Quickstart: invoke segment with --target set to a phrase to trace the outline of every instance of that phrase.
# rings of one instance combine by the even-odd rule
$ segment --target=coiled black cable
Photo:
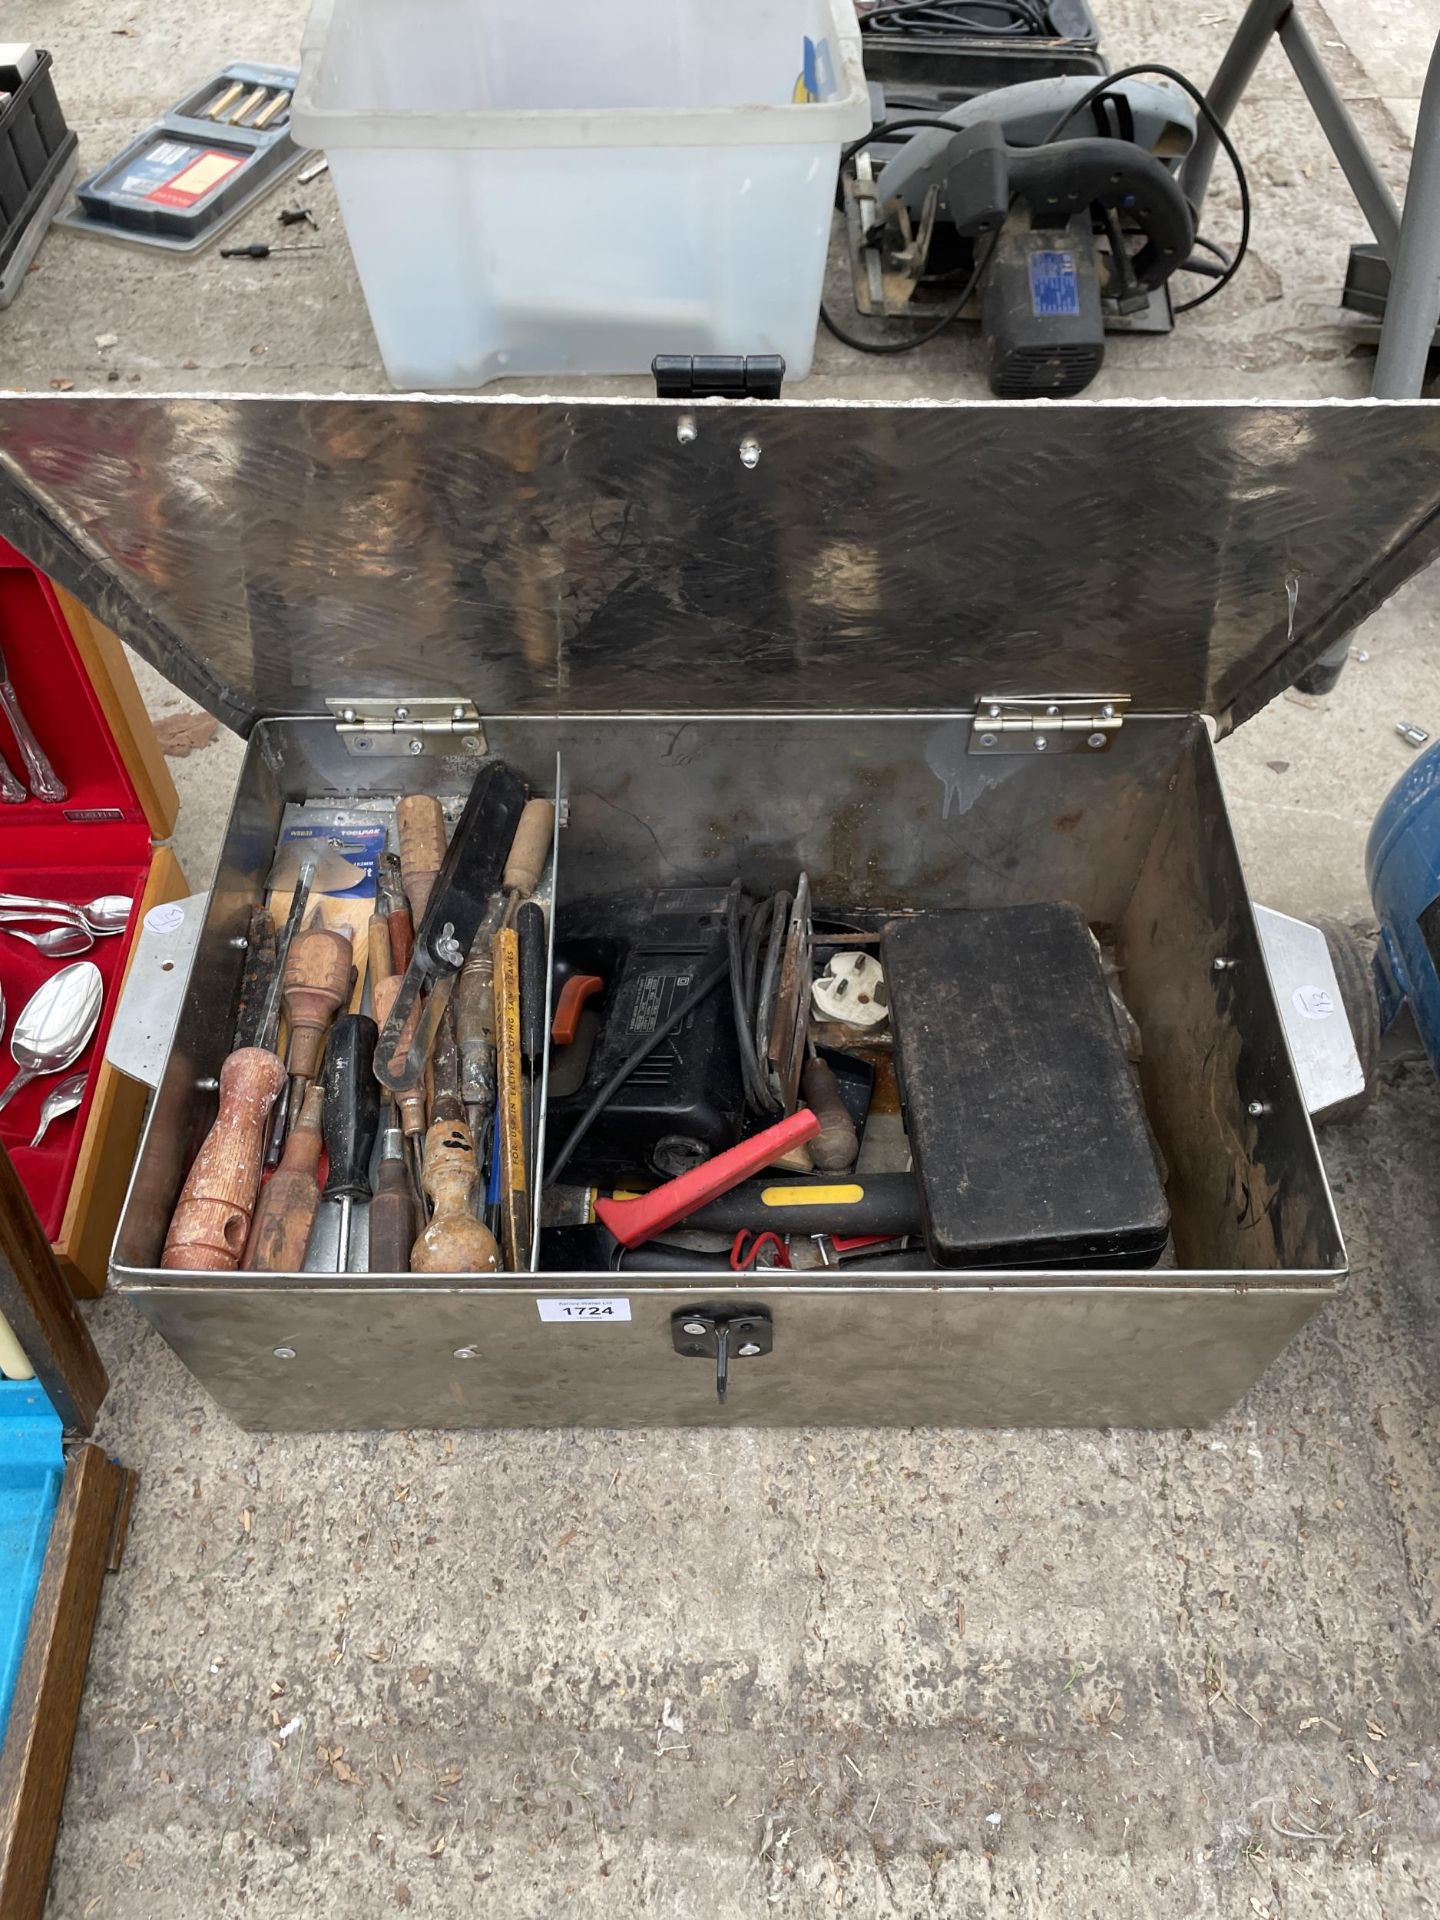
[[[727,957],[703,974],[688,994],[625,1057],[591,1099],[551,1161],[542,1184],[553,1185],[604,1108],[633,1073],[720,983],[729,978],[747,1104],[758,1113],[779,1113],[783,1104],[774,1090],[764,1060],[774,996],[788,928],[799,895],[780,892],[747,907],[738,880],[731,887],[726,910]]]
[[[897,0],[892,4],[878,6],[860,16],[861,31],[882,38],[939,38],[948,37],[1021,38],[1049,37],[1053,32],[1046,0]]]

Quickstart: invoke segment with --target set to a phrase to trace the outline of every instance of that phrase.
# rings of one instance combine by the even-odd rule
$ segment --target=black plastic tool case
[[[1440,409],[1379,407],[656,402],[589,398],[297,401],[46,396],[6,402],[0,529],[75,591],[149,660],[249,738],[212,890],[186,910],[195,959],[164,976],[174,1021],[113,1255],[113,1276],[231,1417],[249,1428],[806,1423],[1202,1424],[1230,1406],[1344,1280],[1345,1254],[1226,814],[1211,735],[1241,723],[1440,549]],[[1104,937],[1143,1040],[1141,1094],[1165,1164],[1174,1266],[730,1274],[243,1275],[161,1270],[160,1248],[187,1164],[211,1120],[248,925],[289,800],[427,791],[463,796],[486,754],[560,796],[557,905],[615,890],[728,883],[768,893],[808,872],[818,911],[846,903],[875,917],[1070,901]],[[769,1313],[768,1351],[734,1359],[727,1402],[717,1403],[713,1363],[676,1348],[675,1314],[742,1307]],[[581,1318],[554,1309],[600,1293],[611,1310]]]
[[[1085,916],[1066,903],[1042,902],[1000,909],[922,914],[889,923],[882,948],[908,1136],[919,1180],[927,1246],[941,1266],[1152,1266],[1165,1248],[1169,1213],[1144,1112]]]
[[[0,274],[26,234],[52,186],[73,157],[78,136],[68,128],[56,94],[50,53],[38,50],[35,63],[23,78],[13,69],[0,68],[0,89],[12,96],[0,108]]]

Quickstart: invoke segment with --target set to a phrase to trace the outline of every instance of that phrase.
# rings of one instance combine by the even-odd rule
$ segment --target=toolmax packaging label
[[[536,1301],[541,1321],[548,1323],[571,1323],[595,1321],[629,1322],[631,1318],[630,1300],[626,1297],[608,1297],[576,1298],[541,1298]]]
[[[245,155],[216,148],[202,148],[188,142],[157,141],[128,164],[128,170],[114,191],[149,203],[178,208],[192,208],[244,164]]]
[[[1029,258],[1032,310],[1037,317],[1075,317],[1081,312],[1075,254],[1069,250],[1047,250],[1034,253]]]
[[[278,847],[294,846],[302,851],[312,845],[322,852],[328,849],[353,865],[360,877],[348,888],[324,888],[328,898],[372,898],[376,892],[376,876],[380,858],[386,848],[387,828],[383,822],[353,820],[337,814],[320,820],[301,820],[285,825]]]

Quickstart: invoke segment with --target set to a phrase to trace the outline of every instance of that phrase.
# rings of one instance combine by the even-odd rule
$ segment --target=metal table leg
[[[1440,40],[1436,40],[1422,97],[1409,181],[1375,369],[1373,392],[1377,398],[1415,399],[1422,391],[1428,355],[1440,315]]]

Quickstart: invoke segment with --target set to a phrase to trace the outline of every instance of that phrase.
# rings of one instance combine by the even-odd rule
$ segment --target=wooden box
[[[188,891],[168,840],[179,808],[176,790],[120,642],[12,548],[0,540],[0,647],[24,715],[67,791],[65,799],[0,805],[0,891],[82,903],[104,894],[128,894],[135,902],[125,934],[98,940],[88,954],[105,977],[105,999],[96,1035],[73,1070],[90,1069],[84,1101],[77,1113],[55,1122],[38,1148],[31,1145],[53,1077],[30,1085],[0,1112],[0,1138],[74,1292],[94,1297],[105,1289],[107,1262],[145,1107],[145,1090],[107,1064],[104,1044],[128,966],[136,932],[149,910]],[[0,927],[0,983],[6,1010],[0,1085],[16,1071],[7,1046],[17,1018],[34,989],[62,965]],[[22,781],[25,765],[9,725],[0,716],[0,753]]]
[[[104,1575],[119,1565],[136,1477],[87,1440],[108,1384],[101,1362],[10,1158],[0,1150],[0,1556],[5,1574],[0,1589],[0,1914],[7,1920],[39,1920],[42,1911]]]

